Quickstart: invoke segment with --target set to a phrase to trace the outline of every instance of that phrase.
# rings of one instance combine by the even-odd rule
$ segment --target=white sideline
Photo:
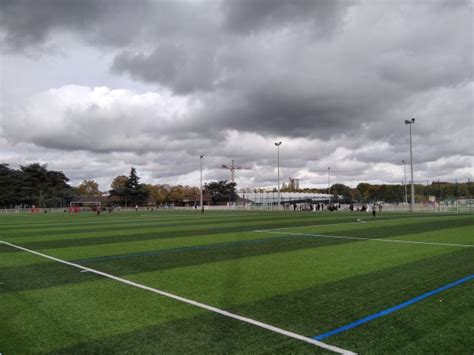
[[[426,242],[415,241],[392,239],[383,239],[371,238],[359,237],[341,236],[329,235],[306,233],[300,233],[288,231],[289,232],[282,232],[275,230],[270,229],[266,230],[255,230],[252,232],[263,233],[276,234],[293,235],[312,236],[317,237],[339,239],[347,239],[358,240],[377,241],[382,242],[401,243],[416,244],[429,245],[442,246],[463,247],[474,247],[474,245],[469,245],[448,243]]]
[[[85,271],[97,274],[131,286],[139,288],[192,305],[231,318],[236,319],[249,324],[283,335],[335,352],[341,354],[356,354],[350,351],[315,340],[280,328],[245,317],[208,305],[167,292],[131,281],[103,272],[57,258],[4,241],[0,241],[0,243],[55,261],[81,269]]]
[[[389,221],[406,220],[422,219],[433,218],[438,218],[441,216],[427,216],[425,217],[410,217],[409,219],[405,218],[390,218],[374,220],[366,220],[360,219],[360,221],[348,222],[335,223],[321,224],[311,224],[299,226],[295,226],[276,228],[268,229],[271,230],[283,230],[295,228],[314,227],[333,226],[350,224],[371,223],[385,222]],[[366,218],[370,218],[369,216]],[[453,216],[449,216],[447,217],[451,217]]]

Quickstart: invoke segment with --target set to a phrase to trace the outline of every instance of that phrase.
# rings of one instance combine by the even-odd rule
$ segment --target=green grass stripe
[[[194,216],[192,218],[184,219],[180,217],[176,218],[164,218],[161,216],[153,218],[143,218],[138,215],[133,215],[126,219],[108,218],[99,218],[92,216],[87,220],[72,221],[65,217],[60,215],[55,217],[61,223],[57,223],[53,226],[32,225],[24,223],[24,218],[21,223],[15,224],[8,229],[4,225],[0,232],[3,236],[10,237],[20,236],[22,240],[27,241],[29,235],[38,238],[43,235],[47,237],[48,233],[53,236],[67,234],[61,232],[89,232],[100,231],[106,228],[121,228],[124,226],[161,226],[177,226],[214,224],[238,222],[243,223],[249,221],[270,221],[278,219],[279,222],[287,220],[307,222],[313,221],[317,224],[326,223],[341,223],[354,221],[360,216],[357,214],[343,214],[333,215],[306,213],[297,213],[295,214],[275,214],[271,215],[265,214],[246,215],[238,216],[230,214],[223,214],[213,218]],[[405,220],[412,219],[433,218],[433,216],[389,215],[385,215],[377,218],[377,220],[396,219],[402,218]],[[92,217],[93,221],[89,221]]]
[[[60,228],[37,228],[24,232],[19,225],[14,231],[8,232],[2,232],[4,237],[16,242],[48,241],[62,239],[76,239],[81,237],[94,236],[110,236],[121,235],[123,231],[128,230],[135,233],[139,233],[158,229],[161,231],[168,231],[202,229],[207,229],[221,224],[229,226],[238,226],[250,223],[258,226],[260,224],[272,226],[277,219],[279,225],[285,225],[285,222],[289,222],[287,226],[309,225],[316,224],[335,223],[354,222],[355,218],[347,216],[343,218],[324,218],[317,216],[319,218],[310,218],[299,215],[287,215],[277,218],[274,216],[268,216],[264,218],[254,216],[250,219],[245,219],[233,217],[223,217],[217,220],[213,219],[208,219],[202,220],[195,217],[191,220],[187,222],[179,221],[171,223],[160,220],[148,222],[142,220],[138,217],[123,224],[116,224],[114,220],[108,220],[92,228],[88,228],[84,225],[74,225],[62,224]]]
[[[408,297],[433,285],[461,275],[466,268],[467,261],[472,260],[472,255],[464,250],[450,254],[446,254],[392,268],[361,275],[279,296],[271,297],[261,301],[233,307],[232,311],[290,329],[312,334],[315,328],[330,327],[334,320],[347,318],[376,307],[383,307],[391,302],[395,302],[401,297]],[[181,352],[188,353],[191,348],[198,353],[266,353],[304,353],[308,352],[319,353],[316,349],[268,334],[259,330],[209,314],[202,314],[191,318],[175,320],[122,333],[118,335],[102,334],[94,340],[83,340],[88,337],[82,334],[80,343],[69,347],[58,349],[58,353],[103,353],[120,351],[135,353],[154,353]],[[379,342],[376,337],[370,344],[370,349],[375,353],[380,353],[385,342]],[[417,338],[435,331],[434,327],[427,330],[421,326],[416,333]],[[114,303],[118,296],[110,295],[109,308],[115,309]],[[394,331],[394,325],[385,329],[385,337],[389,337]],[[353,341],[346,341],[344,346],[350,349],[356,345]],[[57,348],[56,339],[50,335],[46,337]],[[142,306],[149,310],[154,309],[153,304],[146,303]],[[412,347],[414,353],[426,348]],[[367,343],[367,337],[360,337],[362,344]],[[463,265],[465,269],[458,269],[456,265]],[[100,314],[92,318],[97,322]],[[469,344],[469,340],[464,339],[465,343]],[[439,338],[432,339],[439,342]]]
[[[346,240],[336,239],[329,239],[306,236],[280,236],[276,238],[269,234],[264,240],[260,234],[254,232],[254,238],[259,238],[257,243],[255,239],[241,240],[234,242],[199,245],[199,248],[186,247],[156,250],[148,255],[125,254],[120,258],[114,258],[115,255],[108,255],[113,258],[104,257],[91,260],[85,259],[83,264],[117,275],[126,275],[151,271],[164,270],[172,268],[216,262],[247,257],[330,245],[347,242]],[[0,277],[8,287],[3,287],[3,292],[11,292],[21,290],[45,287],[51,287],[71,283],[79,282],[83,278],[73,272],[67,272],[50,261],[40,258],[32,258],[22,252],[4,256],[0,264],[6,265],[0,269]],[[45,251],[49,255],[69,260],[75,260],[80,254],[75,248]],[[96,246],[94,251],[99,254],[110,253],[109,245]],[[79,264],[82,260],[76,260]]]
[[[221,307],[227,307],[297,290],[391,267],[441,254],[452,252],[454,248],[433,246],[425,246],[390,243],[374,243],[369,241],[365,242],[340,244],[317,248],[306,249],[217,262],[176,268],[154,272],[130,275],[131,280],[151,286],[164,289],[184,296]],[[221,290],[226,290],[225,295]]]
[[[98,281],[84,282],[79,284],[0,295],[0,310],[2,317],[0,324],[0,346],[2,352],[16,354],[50,351],[75,344],[81,342],[101,339],[105,337],[132,331],[143,327],[167,322],[173,320],[185,318],[202,313],[194,307],[149,293],[142,290],[98,277],[94,278]],[[91,280],[91,276],[76,269],[76,273],[80,274],[85,280]],[[65,270],[70,268],[63,265]]]
[[[448,290],[437,296],[426,300],[401,312],[397,312],[389,318],[372,322],[362,329],[342,335],[335,336],[330,340],[339,346],[350,344],[352,349],[360,353],[369,354],[389,353],[394,354],[413,354],[417,353],[442,354],[470,354],[474,348],[473,326],[474,322],[474,303],[472,295],[474,294],[474,283],[470,282]]]
[[[11,227],[12,230],[4,229],[6,235],[12,237],[17,236],[26,237],[42,235],[59,236],[76,232],[81,234],[86,233],[94,233],[104,231],[121,231],[124,227],[137,228],[140,230],[150,227],[182,227],[187,225],[195,227],[233,223],[260,222],[271,221],[275,218],[270,216],[262,217],[253,216],[245,218],[238,218],[234,217],[230,218],[206,218],[200,219],[194,218],[184,221],[179,219],[167,220],[156,218],[152,220],[147,219],[143,219],[137,216],[135,218],[122,221],[110,220],[110,219],[99,221],[93,224],[84,222],[79,224],[73,224],[64,223],[54,226],[29,227],[26,229],[20,226]],[[286,216],[283,220],[287,219],[304,221],[307,219],[301,218],[297,219],[291,216]]]
[[[233,307],[232,311],[248,316],[251,316],[282,327],[290,327],[294,331],[302,334],[313,335],[322,333],[361,318],[369,314],[385,309],[442,285],[470,274],[474,271],[473,258],[474,252],[467,250],[459,250],[451,253],[437,255],[416,261],[366,273],[272,297],[259,301]],[[331,339],[331,343],[338,344],[337,340]],[[346,348],[351,344],[345,343]],[[380,319],[380,324],[385,320]],[[343,337],[343,334],[337,336]]]
[[[264,223],[258,222],[254,223],[247,223],[243,226],[237,222],[232,223],[216,228],[211,225],[198,227],[188,226],[181,228],[174,227],[149,229],[124,229],[120,232],[103,232],[98,236],[81,233],[77,235],[71,236],[67,239],[44,241],[35,241],[20,243],[17,244],[30,249],[47,249],[123,242],[136,241],[143,241],[162,238],[179,238],[192,235],[197,236],[216,234],[242,232],[248,232],[257,229],[269,229],[274,228],[301,227],[301,221],[284,222],[276,221],[269,221]],[[459,219],[451,220],[438,219],[427,222],[421,222],[420,220],[408,221],[385,221],[382,229],[378,222],[373,228],[371,223],[367,223],[342,225],[334,230],[334,236],[343,229],[347,234],[347,228],[352,228],[350,232],[349,236],[360,236],[377,238],[425,231],[469,225],[474,225],[474,218]],[[308,221],[312,230],[315,225],[314,221]]]
[[[123,275],[162,270],[173,268],[231,260],[236,260],[253,256],[265,255],[349,243],[358,243],[362,241],[348,239],[322,238],[317,236],[293,235],[290,231],[289,235],[277,235],[257,233],[217,235],[204,236],[199,238],[191,237],[172,239],[162,239],[143,242],[108,244],[92,246],[45,250],[46,254],[67,260],[74,260],[80,263],[83,258],[85,264],[93,266],[103,271],[118,275]],[[56,274],[52,271],[56,268],[46,259],[36,258],[18,257],[19,253],[10,254],[5,253],[0,261],[0,275],[9,286],[2,291],[9,292],[29,288],[50,287],[71,282],[77,282],[77,278],[69,275]],[[439,235],[445,235],[444,231],[432,231],[411,235],[404,235],[405,240],[423,237],[423,240],[439,239]],[[462,235],[469,239],[470,231],[469,227],[450,229],[458,237]],[[45,280],[37,273],[52,275]],[[430,245],[420,245],[420,247],[430,248]],[[19,279],[14,275],[23,275]],[[40,263],[38,266],[32,263]],[[401,237],[391,237],[397,239]]]
[[[193,318],[169,322],[165,324],[143,328],[139,330],[109,337],[105,337],[96,341],[84,342],[72,347],[63,348],[51,354],[102,354],[106,353],[147,354],[277,354],[335,354],[310,345],[230,319],[210,314],[204,314]]]

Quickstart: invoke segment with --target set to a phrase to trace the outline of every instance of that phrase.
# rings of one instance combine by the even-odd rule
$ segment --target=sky
[[[404,178],[403,160],[409,162],[409,127],[403,122],[414,117],[413,134],[414,181],[474,179],[474,0],[421,0],[417,1],[365,0],[169,0],[0,0],[0,163],[7,163],[14,168],[34,162],[46,163],[49,169],[63,171],[75,186],[85,179],[95,179],[106,192],[115,176],[128,174],[133,165],[144,183],[198,185],[202,154],[204,181],[230,179],[230,172],[220,167],[233,161],[243,169],[236,172],[237,187],[277,187],[277,149],[274,143],[281,141],[280,152],[281,179],[298,178],[302,187],[326,187],[328,180],[328,166],[331,170],[331,183],[401,183]]]

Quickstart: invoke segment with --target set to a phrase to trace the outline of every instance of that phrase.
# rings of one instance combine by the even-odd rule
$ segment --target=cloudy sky
[[[218,167],[235,160],[237,165],[248,168],[236,173],[238,187],[276,186],[277,151],[274,142],[282,141],[280,159],[282,178],[299,177],[303,186],[326,186],[328,165],[332,172],[332,181],[354,185],[361,181],[399,183],[403,178],[402,160],[409,160],[409,138],[404,119],[417,118],[413,129],[415,180],[474,178],[474,39],[474,0],[422,0],[416,1],[366,0],[238,0],[137,1],[121,0],[0,0],[0,161],[15,167],[33,162],[47,163],[50,169],[61,170],[77,184],[84,179],[94,179],[107,191],[114,176],[127,173],[134,165],[145,183],[199,184],[199,155],[204,154],[204,175],[206,180],[229,179],[229,172]]]

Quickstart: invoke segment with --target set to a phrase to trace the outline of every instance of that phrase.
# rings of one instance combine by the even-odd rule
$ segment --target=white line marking
[[[294,226],[277,228],[269,229],[270,230],[282,230],[296,228],[313,227],[334,226],[350,224],[371,223],[385,222],[389,221],[406,220],[404,221],[423,219],[433,218],[448,217],[453,217],[451,216],[429,216],[425,217],[413,217],[405,218],[407,217],[399,218],[390,218],[374,220],[363,220],[351,222],[332,223],[324,224],[311,224],[299,226]]]
[[[309,233],[285,232],[280,232],[276,230],[255,230],[252,232],[263,233],[275,234],[294,235],[310,236],[326,238],[343,239],[361,240],[374,241],[386,242],[399,243],[417,244],[430,245],[441,246],[464,247],[474,247],[474,245],[455,244],[449,243],[424,242],[393,239],[387,239],[367,238],[361,237],[339,236],[332,235],[314,234]]]
[[[182,302],[228,317],[239,320],[246,323],[289,337],[335,352],[341,354],[356,354],[350,351],[315,340],[268,324],[232,313],[212,306],[179,296],[175,295],[171,293],[147,286],[125,279],[103,272],[57,258],[13,244],[1,240],[0,243],[46,258],[96,274],[132,286],[165,296],[176,300]]]

